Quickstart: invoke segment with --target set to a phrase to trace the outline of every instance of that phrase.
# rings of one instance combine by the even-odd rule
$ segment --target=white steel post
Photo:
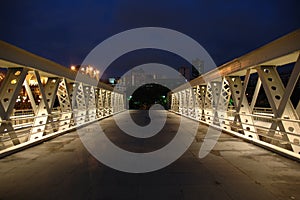
[[[8,69],[7,74],[0,88],[0,98],[1,96],[0,105],[0,116],[3,121],[0,126],[0,134],[8,134],[12,140],[12,144],[16,145],[20,143],[19,139],[18,139],[11,122],[10,117],[12,115],[13,109],[15,105],[17,97],[19,94],[26,76],[28,70],[23,68],[16,68],[12,69]]]
[[[35,71],[35,75],[37,80],[40,92],[42,96],[42,98],[38,106],[37,113],[34,120],[33,125],[29,139],[30,140],[36,140],[42,138],[44,134],[53,132],[52,128],[54,128],[52,125],[53,123],[51,115],[54,103],[56,96],[59,83],[59,78],[55,78],[49,77],[45,86],[42,85],[41,79],[38,71]],[[47,127],[49,124],[50,121],[50,130],[47,130]]]
[[[273,137],[278,126],[282,134],[282,139],[290,143],[292,148],[295,153],[300,153],[300,148],[299,144],[300,138],[300,128],[299,123],[291,121],[289,120],[299,120],[297,113],[292,104],[289,97],[291,92],[293,91],[294,85],[293,83],[288,84],[289,88],[289,92],[285,89],[278,73],[275,66],[261,66],[257,67],[257,71],[260,77],[266,94],[270,105],[274,114],[275,119],[272,123],[268,136]],[[291,75],[293,82],[299,75],[299,69],[294,69],[293,73],[297,73]],[[297,63],[295,67],[299,66]],[[280,107],[280,112],[278,111]]]
[[[254,120],[252,116],[249,114],[252,114],[251,111],[248,101],[245,94],[247,83],[243,85],[240,77],[238,76],[232,76],[227,78],[227,80],[229,83],[230,88],[233,100],[236,110],[236,115],[234,119],[234,123],[236,123],[236,126],[241,126],[245,135],[251,138],[258,139],[259,141],[259,138],[257,134],[257,131],[254,125]],[[250,78],[249,77],[247,78],[246,76],[246,80]],[[250,75],[248,72],[248,76]]]
[[[58,130],[63,130],[68,129],[71,123],[72,113],[72,107],[70,98],[70,94],[68,85],[69,85],[66,80],[67,79],[62,79],[58,86],[57,95],[59,101],[61,114],[59,121],[58,128]]]

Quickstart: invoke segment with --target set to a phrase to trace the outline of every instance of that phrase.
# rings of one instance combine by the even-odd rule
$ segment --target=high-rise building
[[[146,78],[146,77],[145,73],[143,69],[135,69],[137,70],[132,70],[131,73],[131,86],[140,86],[144,84],[145,84]]]
[[[189,81],[191,76],[189,75],[191,75],[190,72],[190,68],[185,66],[183,66],[179,68],[179,73],[183,74],[181,75],[184,76],[187,81]]]
[[[193,79],[203,74],[204,72],[204,61],[201,60],[197,58],[198,59],[193,60],[192,63],[193,64],[192,71],[192,79]]]

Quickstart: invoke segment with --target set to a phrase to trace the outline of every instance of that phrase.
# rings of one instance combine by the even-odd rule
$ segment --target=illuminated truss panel
[[[175,89],[171,93],[171,111],[219,128],[232,134],[266,147],[275,151],[300,159],[300,122],[299,118],[300,110],[300,101],[294,106],[291,102],[290,98],[294,90],[299,79],[300,71],[300,30],[297,30],[262,47],[223,65],[207,73],[202,75],[190,82],[192,88],[187,88],[188,84],[183,85]],[[277,71],[277,66],[285,66],[292,63],[296,63],[289,77],[289,80],[285,88]],[[270,105],[270,107],[257,108],[255,106],[258,100],[260,89],[266,94],[265,105]],[[256,84],[252,83],[251,100],[248,101],[246,93],[251,74],[257,77]]]

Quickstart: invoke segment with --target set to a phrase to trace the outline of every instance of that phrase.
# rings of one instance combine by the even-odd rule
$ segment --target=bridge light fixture
[[[71,70],[75,71],[76,69],[77,68],[73,65],[69,68],[71,68]]]

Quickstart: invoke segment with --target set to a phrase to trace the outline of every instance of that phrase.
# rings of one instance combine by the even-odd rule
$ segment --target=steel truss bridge
[[[0,41],[0,67],[8,69],[0,88],[0,115],[1,119],[0,124],[0,151],[2,156],[54,137],[65,132],[103,118],[115,114],[124,110],[124,97],[123,93],[115,92],[113,88],[94,79],[84,74],[75,72],[49,60],[40,57],[4,42]],[[22,106],[22,99],[19,99],[21,90],[25,90],[28,95],[31,109],[24,110],[15,110],[14,108],[17,101],[20,100]],[[39,97],[36,97],[36,90],[39,90]],[[55,106],[55,100],[59,103]]]
[[[239,137],[280,153],[299,159],[300,149],[300,107],[299,98],[296,106],[293,105],[290,98],[295,88],[299,86],[300,60],[300,30],[297,30],[247,54],[231,61],[193,80],[188,84],[183,85],[173,91],[171,95],[171,111],[188,117],[210,125]],[[277,70],[279,66],[284,66],[295,63],[285,88]],[[264,108],[255,108],[260,89],[264,90],[270,107]],[[246,95],[247,88],[249,84],[250,76],[258,76],[255,89],[250,102]],[[233,101],[233,108],[229,103],[231,98]]]
[[[202,75],[188,83],[177,88],[170,93],[170,111],[171,111],[209,125],[269,149],[296,159],[300,159],[300,107],[299,98],[296,107],[292,104],[291,97],[299,81],[300,67],[300,30],[297,30],[245,55],[223,65],[214,70]],[[64,133],[73,129],[125,110],[125,98],[123,93],[114,91],[112,87],[102,83],[95,85],[95,81],[86,75],[77,73],[49,60],[40,57],[4,42],[0,42],[0,68],[7,70],[6,75],[0,86],[0,155],[4,156],[24,148]],[[285,88],[276,68],[294,63],[293,69]],[[25,91],[28,96],[31,109],[25,111],[14,109],[20,93]],[[258,96],[261,89],[265,92],[270,107],[260,108],[255,107]],[[246,91],[251,76],[258,76],[255,89],[251,100],[247,99]],[[40,97],[36,97],[35,90],[39,91]],[[233,105],[229,105],[232,98]]]

